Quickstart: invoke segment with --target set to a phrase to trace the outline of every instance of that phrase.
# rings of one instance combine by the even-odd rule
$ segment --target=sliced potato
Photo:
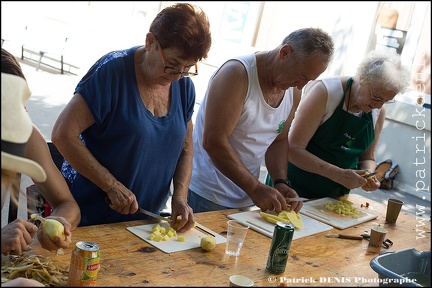
[[[304,227],[304,223],[297,217],[296,213],[292,211],[292,213],[290,212],[287,213],[288,220],[296,227],[294,228],[298,228],[300,229]]]
[[[300,229],[304,227],[304,223],[302,222],[301,217],[299,214],[294,211],[285,211],[285,210],[280,212],[277,216],[269,213],[261,212],[260,211],[260,216],[265,220],[270,223],[275,224],[278,222],[287,222],[293,224],[296,228]]]

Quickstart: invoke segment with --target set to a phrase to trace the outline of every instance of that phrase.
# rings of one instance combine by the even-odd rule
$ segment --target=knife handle
[[[363,240],[363,237],[361,236],[357,236],[347,235],[339,234],[339,238],[344,239],[359,240]]]

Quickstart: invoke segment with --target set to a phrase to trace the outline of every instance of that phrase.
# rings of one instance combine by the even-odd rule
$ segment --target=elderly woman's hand
[[[138,209],[138,205],[135,194],[133,193],[120,182],[116,181],[114,185],[110,189],[110,190],[106,192],[107,196],[106,200],[109,204],[110,208],[122,214],[131,214],[135,213]]]
[[[378,180],[375,176],[371,176],[371,177],[366,178],[367,182],[366,184],[362,186],[362,189],[367,192],[371,192],[377,190],[380,186],[381,183]]]
[[[341,169],[341,173],[338,173],[338,177],[336,181],[337,182],[343,186],[351,190],[357,188],[362,187],[367,184],[367,180],[362,176],[367,171],[363,170]]]
[[[171,202],[172,210],[172,218],[170,219],[174,219],[173,223],[176,223],[176,230],[179,232],[185,232],[193,228],[195,224],[194,216],[193,213],[193,209],[188,205],[187,200],[180,196],[176,198],[175,193],[172,198],[172,204]],[[181,219],[177,222],[176,220],[177,218]]]

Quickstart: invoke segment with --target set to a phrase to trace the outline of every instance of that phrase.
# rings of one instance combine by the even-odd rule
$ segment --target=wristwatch
[[[288,186],[289,187],[291,187],[290,181],[287,179],[278,179],[274,181],[274,187],[276,184],[280,184],[282,183]]]

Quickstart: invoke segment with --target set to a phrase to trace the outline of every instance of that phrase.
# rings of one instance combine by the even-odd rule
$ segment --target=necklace
[[[268,97],[269,91],[268,93],[267,80],[267,59],[270,52],[271,51],[268,51],[265,58],[264,69],[265,86],[265,92],[267,95]]]
[[[269,55],[271,51],[268,51],[265,58],[264,68],[264,72],[265,90],[265,97],[263,92],[264,99],[266,99],[267,104],[272,107],[276,107],[278,106],[280,101],[281,101],[280,94],[280,92],[283,92],[283,90],[277,91],[276,96],[271,97],[273,96],[272,95],[271,91],[269,91],[267,84],[267,63],[268,55]]]

